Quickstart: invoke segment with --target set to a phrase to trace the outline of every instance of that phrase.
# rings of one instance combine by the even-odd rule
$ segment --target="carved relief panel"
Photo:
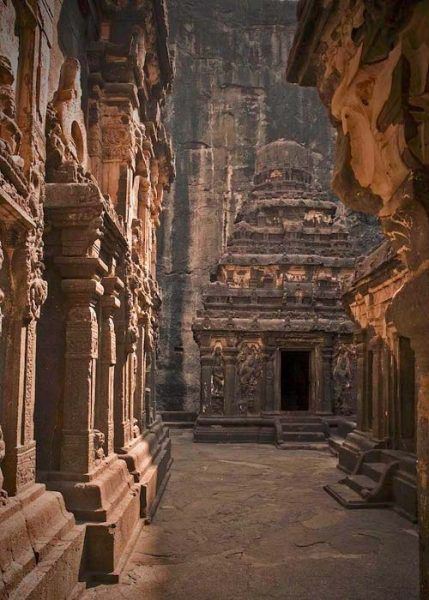
[[[213,348],[212,357],[211,391],[211,410],[212,414],[223,414],[224,410],[224,397],[225,375],[225,366],[223,354],[223,349],[221,343],[217,342]]]
[[[260,389],[260,385],[263,369],[263,359],[261,351],[261,345],[257,342],[243,342],[240,348],[237,361],[237,369],[239,385],[239,410],[241,414],[252,413],[256,412],[258,409]]]

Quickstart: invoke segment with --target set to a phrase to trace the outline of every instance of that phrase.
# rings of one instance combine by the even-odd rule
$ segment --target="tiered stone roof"
[[[353,327],[345,314],[341,301],[341,285],[353,270],[354,259],[347,229],[342,219],[338,217],[336,204],[317,188],[312,176],[314,157],[305,147],[293,141],[281,139],[262,147],[257,154],[254,188],[240,210],[225,253],[220,259],[212,276],[212,281],[203,292],[203,310],[199,311],[193,329],[264,331],[283,330],[300,331],[349,332]]]

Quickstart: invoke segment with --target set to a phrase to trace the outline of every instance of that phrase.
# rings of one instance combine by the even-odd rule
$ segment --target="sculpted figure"
[[[16,123],[15,102],[13,89],[14,77],[9,59],[4,56],[0,56],[0,142],[10,155],[14,156],[18,154],[21,141],[21,132]]]
[[[355,393],[354,384],[356,352],[355,347],[348,344],[340,344],[337,349],[334,358],[333,378],[334,382],[334,396],[335,406],[337,414],[349,415],[353,413],[354,403],[354,395]]]
[[[98,430],[94,430],[94,445],[95,457],[96,461],[98,460],[102,460],[105,456],[104,448],[103,448],[105,441],[105,434]]]
[[[238,357],[238,374],[240,385],[241,399],[246,401],[249,410],[252,410],[255,402],[255,398],[259,381],[262,374],[262,363],[259,346],[255,343],[250,344],[243,344]]]
[[[215,348],[213,356],[212,379],[212,397],[223,397],[224,381],[224,364],[222,352],[222,348],[219,344]]]
[[[42,228],[40,223],[37,227],[29,232],[26,245],[28,250],[27,267],[28,288],[27,291],[27,316],[31,319],[38,319],[40,315],[40,311],[42,306],[46,300],[47,296],[47,283],[42,277],[44,269],[43,256]]]

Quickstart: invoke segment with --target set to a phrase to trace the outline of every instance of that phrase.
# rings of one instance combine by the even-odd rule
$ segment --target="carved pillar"
[[[355,335],[357,370],[356,380],[357,390],[357,429],[363,431],[367,429],[366,425],[365,410],[366,382],[366,367],[365,332],[363,331]]]
[[[382,424],[383,414],[383,397],[382,392],[383,388],[382,371],[382,340],[378,337],[371,342],[372,360],[372,436],[379,441],[383,436],[383,428]]]
[[[136,356],[137,360],[136,382],[134,404],[134,420],[133,433],[135,438],[145,427],[146,419],[145,410],[146,412],[145,399],[146,375],[146,363],[145,340],[145,326],[143,322],[140,326],[140,336],[137,342]]]
[[[114,451],[114,428],[113,411],[114,389],[114,375],[116,360],[116,339],[113,315],[119,307],[120,303],[116,289],[124,286],[117,277],[106,277],[101,281],[105,292],[100,301],[100,337],[97,379],[97,394],[95,406],[95,428],[103,433],[105,437],[105,451],[107,455]]]
[[[150,383],[150,406],[148,407],[149,417],[149,425],[151,425],[155,419],[157,410],[156,405],[156,351],[154,348],[151,353]]]
[[[263,378],[265,385],[265,403],[262,411],[269,412],[275,412],[274,383],[274,354],[271,352],[265,352],[264,357],[264,365]]]
[[[68,308],[66,331],[66,358],[64,392],[64,419],[61,455],[61,470],[82,475],[89,472],[94,468],[95,459],[99,457],[101,440],[94,441],[94,416],[96,381],[96,363],[98,356],[98,326],[95,305],[103,293],[103,286],[95,279],[65,279],[62,283],[62,288],[66,296]]]
[[[224,389],[224,415],[231,415],[238,414],[239,411],[236,400],[236,351],[224,351],[225,378]]]
[[[211,406],[211,384],[212,372],[213,360],[211,354],[201,354],[201,370],[200,393],[200,414],[204,415],[210,412]]]
[[[130,293],[127,289],[121,300],[124,305],[116,324],[117,336],[117,362],[115,376],[115,399],[114,403],[115,423],[115,447],[118,451],[123,450],[128,446],[133,438],[133,426],[134,410],[133,406],[136,381],[136,370],[137,364],[136,347],[138,339],[138,332],[131,323],[130,315],[134,313],[134,307],[129,303]]]
[[[421,598],[425,598],[429,589],[429,401],[429,352],[427,339],[414,340],[413,346],[415,351],[418,396],[417,397],[417,448],[418,508],[420,543],[420,574]]]
[[[333,349],[332,345],[321,347],[321,357],[323,377],[321,381],[322,393],[321,402],[319,406],[318,412],[322,414],[332,414],[333,410],[332,374],[332,365]]]
[[[0,506],[6,501],[7,497],[7,492],[4,491],[3,488],[4,479],[1,467],[2,462],[5,456],[5,446],[2,428],[0,424]]]
[[[2,361],[2,387],[1,392],[2,420],[7,451],[3,465],[6,489],[11,494],[16,494],[29,485],[35,482],[35,462],[34,419],[36,341],[36,324],[40,314],[40,308],[46,297],[47,287],[41,276],[43,266],[41,262],[42,255],[41,228],[37,227],[26,232],[15,230],[8,231],[4,243],[5,252],[8,258],[10,270],[14,272],[11,288],[5,302]]]

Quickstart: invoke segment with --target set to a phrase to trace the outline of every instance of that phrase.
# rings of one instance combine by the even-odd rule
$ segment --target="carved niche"
[[[255,411],[258,397],[259,385],[262,376],[263,364],[263,359],[260,345],[256,342],[242,342],[238,356],[237,368],[240,394],[239,408],[241,414],[251,413]]]
[[[354,413],[356,408],[356,379],[357,357],[356,348],[354,344],[339,343],[335,350],[333,360],[333,386],[335,413],[342,415],[350,415]]]
[[[223,414],[224,410],[224,395],[225,373],[225,368],[222,345],[220,343],[216,343],[213,350],[212,357],[211,391],[211,410],[212,414]]]

